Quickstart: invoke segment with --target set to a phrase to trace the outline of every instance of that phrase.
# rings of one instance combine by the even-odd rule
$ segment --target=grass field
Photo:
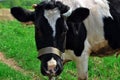
[[[10,8],[16,6],[21,6],[25,8],[31,8],[32,4],[40,3],[41,0],[0,0],[0,8]]]
[[[7,58],[11,58],[15,60],[18,64],[18,66],[25,70],[25,71],[29,73],[27,73],[25,74],[12,68],[0,61],[0,80],[47,80],[47,78],[42,76],[40,73],[40,63],[38,59],[37,58],[37,53],[34,38],[34,27],[32,26],[27,26],[22,24],[17,21],[0,21],[0,52],[3,52],[4,54]],[[89,62],[89,80],[120,80],[120,55],[117,59],[116,56],[112,56],[110,57],[100,58],[94,57],[90,57]],[[73,62],[69,62],[71,63],[66,64],[64,68],[64,70],[61,75],[60,74],[59,80],[77,80],[76,75],[76,70],[75,65]]]
[[[0,80],[31,80],[31,77],[26,75],[21,74],[23,73],[18,72],[4,64],[0,62]]]

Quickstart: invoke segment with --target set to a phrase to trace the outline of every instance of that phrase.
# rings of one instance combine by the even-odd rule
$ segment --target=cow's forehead
[[[45,15],[49,17],[50,18],[54,16],[55,15],[60,15],[60,12],[58,8],[53,8],[55,9],[45,10]]]
[[[56,23],[58,19],[59,17],[60,19],[60,12],[56,7],[55,9],[45,10],[44,15],[46,19],[47,19],[49,24],[53,31],[53,36],[55,36],[56,32]]]

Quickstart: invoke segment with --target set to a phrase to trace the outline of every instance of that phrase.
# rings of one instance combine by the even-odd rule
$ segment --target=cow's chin
[[[49,53],[49,55],[47,54],[42,56],[41,57],[40,61],[41,59],[41,73],[45,76],[56,76],[60,75],[60,74],[63,70],[63,61],[60,57],[55,54],[52,54],[52,57]]]
[[[54,76],[54,77],[60,75],[63,69],[59,68],[56,67],[54,70],[48,70],[44,68],[41,68],[41,71],[42,75],[50,77],[51,75],[51,77]]]

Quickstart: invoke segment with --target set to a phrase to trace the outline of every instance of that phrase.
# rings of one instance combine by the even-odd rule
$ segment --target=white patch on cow
[[[53,35],[55,38],[56,30],[56,22],[59,17],[60,19],[60,12],[56,7],[55,9],[49,10],[45,10],[44,17],[45,15],[45,17],[48,21],[50,25],[53,30]]]
[[[100,45],[105,44],[102,42],[106,42],[105,38],[104,37],[104,27],[103,18],[106,17],[112,17],[110,13],[109,8],[108,1],[106,0],[79,0],[81,6],[85,7],[90,9],[90,14],[86,20],[84,21],[87,31],[87,37],[88,41],[91,46],[91,48],[94,52],[94,48],[96,51],[95,46],[99,46],[96,48],[100,48],[104,47]],[[105,46],[107,45],[106,43]]]
[[[78,73],[78,77],[81,79],[83,79],[87,78],[88,64],[88,59],[90,54],[88,53],[91,53],[91,48],[89,47],[91,47],[87,40],[86,39],[84,46],[85,44],[85,47],[80,57],[77,57],[74,53],[74,51],[70,50],[66,50],[65,53],[62,54],[63,60],[65,61],[66,60],[70,60],[75,61]]]
[[[54,71],[54,69],[57,65],[57,64],[56,60],[52,57],[47,63],[48,67],[48,70],[50,70]]]
[[[76,55],[75,55],[73,50],[65,50],[65,53],[62,54],[62,59],[65,60],[70,60],[75,61],[76,57]],[[91,52],[91,47],[88,41],[89,40],[85,40],[85,44],[84,42],[85,47],[83,51],[84,52],[86,52],[89,56]],[[83,55],[83,54],[82,53],[82,55]]]
[[[91,47],[87,40],[86,40],[84,45],[85,45],[84,49],[81,56],[80,57],[76,57],[75,60],[78,73],[78,78],[81,80],[87,80],[88,78],[88,61],[90,53],[89,55],[90,52],[91,54]]]
[[[70,60],[75,61],[77,56],[75,55],[73,50],[65,50],[65,53],[62,54],[62,59],[65,60]],[[87,54],[88,55],[90,55],[91,51],[91,47],[87,39],[86,39],[84,44],[85,46],[83,52]],[[83,56],[83,53],[82,54]]]

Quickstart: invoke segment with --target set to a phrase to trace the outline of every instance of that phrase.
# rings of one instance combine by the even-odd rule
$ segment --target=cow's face
[[[79,8],[75,10],[67,17],[64,16],[64,14],[65,14],[69,11],[69,7],[65,5],[60,2],[57,2],[52,1],[48,2],[43,2],[34,6],[35,10],[36,11],[29,11],[24,9],[20,7],[15,7],[11,9],[11,12],[13,16],[17,19],[22,22],[27,22],[32,21],[34,23],[35,27],[35,38],[38,52],[40,53],[38,58],[41,60],[41,71],[43,75],[52,76],[56,76],[60,74],[63,69],[63,67],[62,60],[60,55],[65,52],[66,39],[66,35],[68,28],[67,24],[68,22],[77,23],[82,22],[89,14],[89,10],[85,8]]]
[[[57,3],[50,1],[52,2],[43,2],[39,4],[35,7],[35,21],[34,23],[36,27],[35,26],[36,30],[36,34],[35,35],[37,48],[39,52],[40,53],[39,58],[41,61],[41,70],[42,74],[47,75],[53,75],[55,76],[60,74],[63,69],[63,66],[61,56],[60,58],[61,53],[63,53],[65,49],[66,35],[66,31],[67,33],[68,28],[66,24],[65,20],[62,14],[68,11],[69,9],[69,7],[64,5],[59,2],[55,2]]]

